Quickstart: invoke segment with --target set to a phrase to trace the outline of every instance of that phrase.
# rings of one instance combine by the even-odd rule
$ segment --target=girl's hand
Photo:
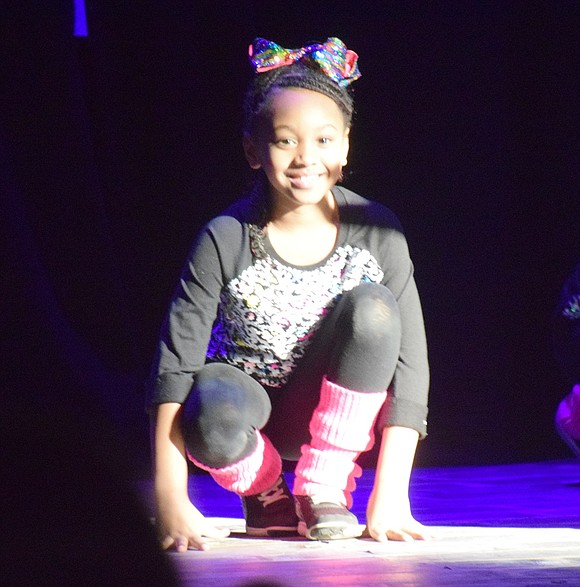
[[[185,552],[189,547],[201,550],[209,550],[207,538],[220,540],[226,538],[229,534],[229,529],[219,529],[211,525],[201,513],[190,501],[186,499],[185,503],[160,505],[158,509],[157,527],[161,546],[164,550],[173,548],[178,552]]]
[[[408,498],[396,500],[392,499],[377,499],[374,490],[370,496],[367,508],[367,531],[369,536],[379,542],[385,542],[389,540],[405,541],[422,540],[429,540],[435,537],[425,526],[415,520],[411,512],[410,505]]]

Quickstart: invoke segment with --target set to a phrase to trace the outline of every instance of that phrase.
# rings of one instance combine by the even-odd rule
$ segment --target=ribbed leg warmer
[[[195,460],[192,456],[188,454],[189,459],[198,467],[208,472],[220,486],[241,496],[256,495],[271,488],[281,475],[282,468],[281,457],[267,437],[256,431],[257,439],[257,445],[254,452],[240,461],[226,467],[217,469],[209,467]]]
[[[352,391],[331,382],[324,378],[321,388],[319,403],[313,414],[310,423],[311,443],[301,447],[301,456],[297,464],[295,472],[294,495],[305,495],[348,506],[352,505],[351,493],[355,487],[355,478],[361,475],[361,469],[355,462],[360,453],[370,449],[374,443],[373,429],[376,418],[386,398],[386,392],[368,393]]]

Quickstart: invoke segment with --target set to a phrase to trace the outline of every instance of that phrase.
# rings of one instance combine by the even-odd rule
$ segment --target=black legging
[[[351,390],[372,393],[386,390],[393,377],[400,350],[401,326],[398,305],[390,290],[379,284],[364,283],[344,293],[334,309],[327,315],[286,385],[281,388],[265,388],[236,367],[219,363],[206,364],[198,374],[183,409],[182,427],[188,451],[199,462],[214,468],[222,468],[238,461],[252,453],[256,446],[255,429],[263,429],[285,460],[299,459],[301,445],[310,441],[308,426],[312,414],[318,403],[320,386],[324,376],[334,383]]]

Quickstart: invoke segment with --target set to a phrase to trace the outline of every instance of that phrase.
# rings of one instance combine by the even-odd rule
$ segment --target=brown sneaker
[[[357,518],[346,507],[336,503],[326,502],[318,502],[315,498],[307,496],[295,496],[297,513],[299,518],[298,533],[312,540],[326,541],[331,540],[353,538],[360,536],[363,530],[363,526],[359,525]]]
[[[242,504],[246,521],[246,534],[253,536],[266,536],[279,537],[297,534],[298,520],[295,509],[294,499],[282,475],[274,485],[269,489],[259,494],[255,495],[242,497]]]

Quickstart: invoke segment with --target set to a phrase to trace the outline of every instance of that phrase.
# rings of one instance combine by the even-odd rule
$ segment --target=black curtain
[[[143,389],[162,317],[185,255],[197,230],[237,196],[249,177],[240,146],[240,104],[250,72],[246,58],[247,44],[258,35],[291,47],[336,34],[359,53],[362,78],[355,84],[358,105],[346,186],[390,206],[403,221],[415,263],[429,337],[432,372],[430,435],[419,451],[418,462],[423,465],[501,462],[559,457],[568,454],[553,431],[552,420],[557,403],[567,390],[550,351],[549,327],[559,287],[580,256],[578,83],[580,67],[580,11],[576,2],[395,2],[329,3],[295,2],[280,9],[266,2],[177,2],[87,3],[88,38],[73,37],[73,2],[58,0],[43,6],[25,2],[4,10],[0,23],[0,150],[5,280],[4,308],[8,393],[32,402],[73,409],[85,395],[98,404],[121,431],[136,463],[147,461],[147,433]]]

